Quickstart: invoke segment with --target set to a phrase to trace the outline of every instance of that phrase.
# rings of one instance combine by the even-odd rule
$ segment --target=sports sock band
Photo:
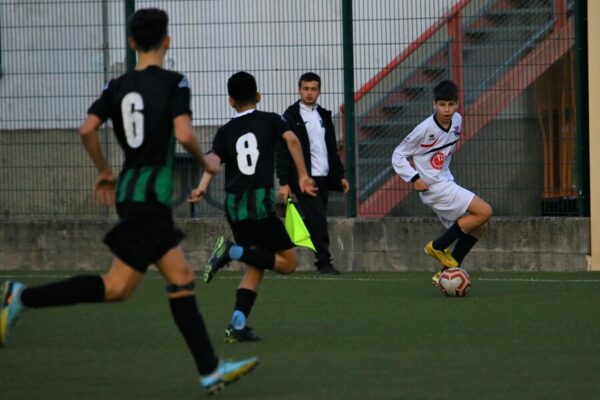
[[[241,246],[238,245],[234,245],[230,247],[229,252],[229,257],[233,260],[240,260],[241,256],[242,257],[244,250],[245,249]]]

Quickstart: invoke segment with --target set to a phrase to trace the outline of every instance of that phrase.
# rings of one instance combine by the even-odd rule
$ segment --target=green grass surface
[[[248,344],[223,344],[223,331],[231,314],[239,273],[220,273],[210,285],[199,284],[198,299],[218,353],[224,357],[260,356],[262,363],[253,373],[221,394],[219,398],[242,399],[558,399],[600,399],[600,389],[596,381],[600,367],[600,274],[589,273],[472,273],[473,289],[466,299],[445,298],[430,285],[430,273],[346,273],[337,278],[319,278],[311,274],[297,274],[288,278],[267,274],[249,322],[266,341]],[[202,399],[192,359],[171,319],[161,277],[150,272],[132,299],[125,304],[91,305],[28,311],[15,328],[8,347],[0,350],[0,399]],[[28,285],[46,282],[71,273],[16,274]]]

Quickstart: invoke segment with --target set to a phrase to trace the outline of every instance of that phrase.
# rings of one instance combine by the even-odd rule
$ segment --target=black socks
[[[25,288],[21,294],[21,301],[24,306],[32,308],[52,307],[70,305],[81,303],[99,303],[104,301],[105,297],[105,287],[102,278],[98,275],[82,275],[64,280],[39,286]]]
[[[464,234],[464,236],[460,237],[457,242],[453,249],[452,254],[453,258],[457,261],[459,265],[462,263],[465,257],[476,243],[477,243],[478,239],[473,236],[469,234]]]
[[[256,248],[250,248],[244,247],[243,253],[239,260],[244,263],[248,264],[259,269],[266,269],[273,270],[275,265],[275,254],[274,252]]]
[[[433,241],[432,245],[435,250],[443,250],[447,248],[455,241],[464,235],[466,235],[461,229],[459,225],[457,220],[454,224],[441,234],[438,238]]]
[[[241,311],[247,319],[249,316],[251,310],[257,297],[257,293],[249,289],[241,288],[236,290],[236,295],[235,310]]]
[[[207,375],[215,371],[218,365],[219,360],[215,354],[204,322],[202,316],[198,310],[195,295],[169,299],[171,311],[176,324],[185,340],[192,354],[200,375]]]

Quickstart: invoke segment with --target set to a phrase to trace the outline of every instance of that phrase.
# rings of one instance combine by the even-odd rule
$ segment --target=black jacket
[[[323,121],[325,129],[325,140],[328,156],[329,171],[327,178],[329,190],[340,191],[344,191],[340,181],[345,175],[345,170],[338,153],[337,149],[337,145],[331,111],[325,109],[317,105],[317,111],[320,115]],[[310,149],[310,143],[307,131],[304,122],[301,117],[300,110],[300,100],[293,104],[284,112],[283,117],[287,122],[291,130],[296,134],[301,144],[308,175],[312,176]],[[276,151],[276,165],[277,175],[280,185],[290,185],[292,191],[299,192],[297,173],[293,160],[284,140],[278,144]]]

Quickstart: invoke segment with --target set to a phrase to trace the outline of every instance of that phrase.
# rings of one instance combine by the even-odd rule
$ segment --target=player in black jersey
[[[255,357],[240,361],[220,361],[214,353],[203,319],[197,307],[194,292],[194,273],[179,244],[184,236],[174,225],[169,204],[172,192],[172,174],[175,139],[179,141],[198,162],[207,174],[218,172],[219,164],[206,162],[192,130],[189,83],[182,74],[161,69],[170,41],[167,31],[168,17],[164,11],[156,9],[142,9],[134,13],[129,22],[130,45],[137,50],[139,59],[135,70],[107,83],[100,98],[93,103],[80,130],[81,141],[99,172],[95,190],[101,205],[112,205],[115,200],[120,221],[104,238],[115,257],[110,270],[104,275],[86,275],[36,287],[27,287],[16,281],[7,281],[3,288],[0,344],[5,344],[11,329],[24,309],[90,303],[124,301],[130,297],[142,279],[149,265],[154,263],[168,283],[166,288],[173,317],[195,360],[200,377],[200,383],[207,393],[213,394],[254,368],[259,363]],[[126,158],[118,180],[102,152],[98,136],[98,128],[108,117],[112,120],[115,134]]]
[[[204,280],[207,284],[217,271],[232,260],[238,260],[246,264],[245,273],[237,290],[235,306],[231,322],[225,332],[225,342],[257,341],[261,339],[245,324],[257,296],[257,291],[265,270],[269,269],[282,274],[290,274],[296,269],[297,256],[292,243],[282,223],[274,213],[275,192],[274,184],[275,145],[281,140],[285,141],[295,163],[298,172],[299,186],[303,192],[314,196],[316,188],[313,180],[307,174],[299,141],[279,115],[255,110],[260,98],[254,77],[247,72],[238,72],[228,79],[229,104],[237,111],[235,117],[217,131],[213,142],[212,153],[207,156],[225,164],[225,212],[235,240],[235,244],[223,237],[219,238],[204,270]],[[190,202],[203,199],[213,175],[204,172],[198,187],[191,193]]]

